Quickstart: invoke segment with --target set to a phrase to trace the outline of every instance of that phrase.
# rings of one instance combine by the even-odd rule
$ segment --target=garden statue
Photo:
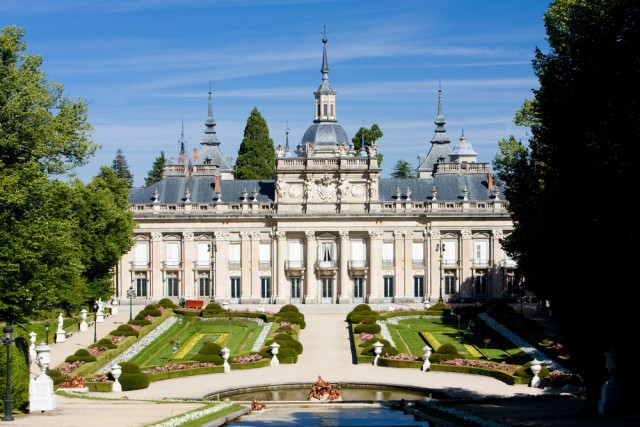
[[[79,373],[73,378],[67,379],[64,383],[59,386],[59,388],[68,389],[81,389],[85,387],[85,381],[83,377],[82,377],[80,373]]]
[[[319,374],[318,380],[313,384],[308,396],[308,400],[313,401],[319,401],[323,402],[330,401],[342,401],[341,388],[339,385],[337,389],[334,389],[330,383],[323,380]]]
[[[35,349],[35,342],[37,337],[36,333],[32,331],[32,332],[29,333],[30,346],[29,347],[29,356],[30,362],[36,360],[36,356],[37,356]]]
[[[266,405],[262,404],[259,404],[255,399],[252,400],[251,410],[254,411],[260,411],[266,409]]]
[[[61,343],[66,341],[66,334],[63,328],[63,324],[64,320],[62,314],[63,313],[59,313],[58,320],[58,329],[57,327],[55,342],[57,343]]]
[[[37,413],[45,411],[51,411],[57,409],[57,400],[54,391],[54,387],[52,379],[45,374],[48,369],[50,364],[50,356],[51,346],[42,343],[35,347],[36,356],[35,359],[36,363],[41,370],[41,374],[37,377],[29,381],[29,405],[31,413]]]

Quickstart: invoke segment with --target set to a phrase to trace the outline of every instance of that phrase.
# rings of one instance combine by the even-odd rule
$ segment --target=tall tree
[[[126,252],[131,248],[135,225],[133,214],[128,208],[129,187],[126,179],[118,178],[112,168],[102,167],[100,172],[89,184],[85,185],[80,181],[76,181],[75,196],[73,207],[74,214],[77,219],[76,236],[81,249],[81,259],[83,266],[82,276],[87,285],[88,291],[88,297],[94,300],[100,298],[106,299],[112,295],[113,287],[113,267]]]
[[[236,164],[236,179],[272,179],[275,166],[275,150],[272,139],[269,136],[269,130],[266,122],[257,109],[255,106],[247,120],[244,132],[244,137],[239,149]]]
[[[148,175],[145,179],[145,186],[148,187],[159,181],[163,179],[163,170],[166,160],[163,150],[161,153],[153,162],[152,169],[148,171]]]
[[[411,168],[410,163],[404,160],[399,159],[393,169],[391,176],[393,178],[415,178],[415,174]]]
[[[373,124],[370,129],[363,127],[360,128],[352,139],[352,144],[354,145],[354,149],[359,153],[362,147],[363,140],[365,145],[365,149],[369,147],[379,139],[383,136],[383,133],[377,124]],[[382,162],[383,156],[379,151],[376,155],[378,159],[378,166],[380,167]]]
[[[111,167],[114,171],[117,178],[125,179],[128,183],[128,187],[131,188],[133,185],[133,175],[130,171],[128,163],[123,153],[122,149],[118,149],[117,151]]]
[[[77,292],[82,282],[81,249],[73,238],[76,223],[68,201],[73,199],[73,185],[54,178],[68,176],[76,166],[85,164],[98,147],[88,138],[91,127],[87,121],[87,106],[81,99],[74,101],[64,97],[62,85],[48,80],[40,69],[42,58],[36,55],[25,54],[24,30],[15,27],[6,27],[0,35],[0,266],[0,319],[19,323],[37,308],[62,300],[80,302],[85,296]]]
[[[494,164],[503,183],[516,229],[505,241],[505,247],[515,258],[530,290],[551,301],[561,334],[572,355],[572,364],[584,371],[591,408],[595,407],[604,377],[604,353],[615,346],[622,355],[617,371],[625,374],[618,379],[629,397],[633,395],[631,386],[638,380],[640,363],[626,330],[587,310],[596,301],[598,307],[615,307],[617,325],[634,324],[640,307],[640,289],[629,283],[629,271],[623,267],[635,265],[635,253],[627,246],[638,239],[638,224],[635,211],[630,204],[635,195],[630,184],[636,180],[637,139],[640,132],[640,3],[626,0],[557,0],[552,3],[544,17],[550,49],[547,54],[537,49],[533,66],[540,83],[532,101],[525,104],[516,117],[520,122],[531,126],[531,136],[528,147],[512,138],[501,142],[501,151]]]

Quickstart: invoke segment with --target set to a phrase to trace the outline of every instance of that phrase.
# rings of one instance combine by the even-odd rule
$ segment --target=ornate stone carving
[[[152,232],[151,235],[151,240],[154,241],[161,241],[163,240],[162,233],[160,232]]]
[[[338,200],[340,201],[347,196],[348,185],[345,178],[341,178],[338,183],[337,188],[337,192]]]
[[[431,239],[439,239],[440,237],[440,231],[438,230],[430,230],[429,229],[428,234]]]
[[[259,240],[260,238],[260,232],[256,231],[251,231],[250,233],[252,241],[253,240]]]
[[[241,230],[240,235],[241,240],[250,240],[251,236],[251,233],[246,231],[242,231]]]
[[[279,158],[283,157],[283,156],[285,152],[285,147],[284,147],[280,144],[279,144],[275,151],[276,151],[276,156]]]
[[[306,156],[309,157],[313,157],[314,148],[313,144],[309,143],[307,143],[306,146]]]
[[[498,239],[502,239],[504,237],[503,232],[502,230],[498,229],[497,230],[493,230],[492,233],[493,237]]]
[[[290,197],[296,199],[296,198],[300,198],[302,195],[302,190],[301,186],[297,185],[292,185],[288,187],[290,188],[289,189],[288,193]]]
[[[279,201],[283,199],[286,191],[286,185],[283,180],[280,176],[276,182],[275,189],[276,187],[276,192],[278,200]]]
[[[371,201],[373,200],[377,200],[378,192],[378,182],[376,178],[375,177],[367,181],[369,189],[369,200]]]
[[[323,178],[317,181],[317,185],[316,188],[319,196],[321,200],[326,202],[332,200],[336,197],[337,187],[335,183],[335,180],[330,178],[326,173]]]
[[[276,231],[275,235],[277,240],[285,240],[286,238],[286,232],[282,231]]]
[[[466,230],[461,230],[461,234],[462,238],[468,239],[472,237],[472,234],[470,230],[468,230],[464,229]]]
[[[183,234],[183,240],[186,241],[190,241],[194,240],[194,233],[191,231],[185,231],[181,234]]]
[[[352,185],[351,188],[351,192],[352,196],[356,198],[360,198],[364,195],[365,191],[364,186],[360,185]]]
[[[348,239],[349,237],[349,232],[347,231],[339,231],[339,235],[340,239]]]
[[[377,155],[377,144],[374,142],[372,142],[370,146],[367,147],[368,155],[370,157],[376,157]]]
[[[305,236],[307,240],[315,240],[316,238],[315,231],[305,231]]]
[[[369,238],[373,240],[381,240],[383,237],[383,232],[381,231],[369,231],[368,234],[369,234]]]
[[[305,180],[304,195],[306,203],[307,202],[311,202],[313,198],[313,193],[312,195],[314,185],[312,180],[313,179],[309,178]]]
[[[224,232],[216,231],[215,233],[214,231],[214,236],[215,240],[230,240],[230,233],[226,232]]]
[[[403,232],[398,230],[394,230],[393,233],[395,239],[402,239],[403,237]]]
[[[411,231],[407,231],[403,232],[403,237],[406,239],[413,239],[414,235],[415,234]]]

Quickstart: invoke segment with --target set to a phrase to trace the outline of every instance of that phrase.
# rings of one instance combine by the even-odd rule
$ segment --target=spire
[[[186,151],[186,141],[184,137],[184,119],[182,116],[182,123],[181,136],[178,142],[180,143],[180,155],[184,155]]]
[[[208,110],[208,116],[205,122],[206,129],[205,130],[205,134],[201,144],[205,145],[219,145],[220,143],[216,135],[215,127],[216,123],[213,118],[212,109],[212,98],[211,85],[209,89]]]
[[[314,93],[316,100],[316,109],[314,119],[314,123],[325,122],[336,122],[337,120],[335,108],[335,99],[336,91],[331,86],[328,81],[328,75],[329,71],[326,47],[327,40],[326,35],[326,25],[323,34],[323,58],[321,71],[323,75],[322,82],[318,88]]]
[[[322,43],[323,41],[323,59],[321,71],[323,75],[323,81],[327,81],[328,79],[329,68],[328,65],[326,47],[327,40],[326,35],[326,25],[324,27]]]
[[[285,152],[283,156],[284,157],[289,158],[287,157],[292,157],[289,146],[289,133],[288,120],[287,122],[286,137]]]
[[[436,119],[434,122],[436,125],[435,135],[431,141],[432,144],[446,144],[451,143],[446,133],[446,130],[444,126],[446,123],[443,112],[442,101],[442,92],[441,87],[439,87],[438,114]]]

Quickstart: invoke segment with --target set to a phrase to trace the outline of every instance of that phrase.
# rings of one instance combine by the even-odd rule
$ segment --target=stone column
[[[158,232],[153,232],[151,235],[151,277],[148,277],[147,290],[147,298],[157,296],[160,298],[164,295],[163,286],[164,288],[162,267],[164,259],[165,253],[163,245],[163,240],[162,233]]]
[[[230,294],[230,283],[228,265],[229,267],[229,244],[230,236],[228,232],[214,232],[215,246],[217,250],[214,254],[215,265],[214,266],[214,301],[218,303],[229,302]]]
[[[439,254],[436,250],[440,238],[440,234],[439,230],[429,230],[427,237],[427,251],[426,262],[428,274],[426,279],[427,283],[428,292],[431,301],[437,301],[439,297],[440,287],[440,265]]]
[[[492,232],[489,250],[489,259],[492,261],[490,265],[491,269],[490,272],[490,282],[489,284],[490,288],[488,292],[489,295],[495,297],[501,297],[502,291],[503,280],[500,266],[504,266],[505,254],[499,240],[503,238],[502,230],[493,230]]]
[[[394,231],[394,301],[399,302],[403,301],[405,294],[404,284],[405,270],[405,264],[407,261],[404,256],[403,233],[402,231]]]
[[[369,284],[368,288],[369,292],[368,301],[370,303],[381,303],[382,301],[381,293],[382,273],[382,245],[383,233],[380,231],[369,231],[369,256]]]
[[[276,300],[276,304],[286,304],[290,302],[291,295],[290,294],[290,288],[286,279],[285,268],[285,264],[287,256],[287,246],[286,233],[278,230],[275,235],[277,247],[276,249],[277,253],[275,269],[277,269]]]
[[[251,254],[250,258],[251,262],[251,300],[256,303],[260,302],[261,295],[260,272],[260,233],[254,230],[251,234]]]
[[[351,303],[353,297],[352,293],[353,287],[349,278],[348,261],[350,258],[349,235],[349,231],[339,231],[340,241],[340,246],[339,253],[340,258],[339,265],[339,296],[338,303],[343,304]]]
[[[472,288],[473,284],[472,264],[474,255],[473,253],[472,236],[470,230],[461,230],[460,249],[460,255],[459,262],[461,267],[458,271],[460,272],[459,276],[459,292],[461,296],[471,297],[474,293]]]
[[[183,254],[182,261],[183,269],[182,267],[183,274],[180,282],[181,288],[180,296],[188,297],[192,297],[196,295],[195,284],[194,262],[196,259],[196,243],[194,240],[194,235],[192,231],[183,231]]]
[[[405,262],[404,269],[404,300],[407,302],[413,302],[415,296],[413,286],[413,232],[408,231],[403,233],[404,241],[404,258]]]
[[[252,257],[251,250],[251,233],[244,231],[240,231],[241,243],[241,303],[248,303],[252,302],[253,291],[252,286],[251,261]]]
[[[315,232],[311,231],[308,231],[304,234],[306,235],[305,276],[305,285],[304,283],[305,293],[304,302],[307,304],[312,304],[317,303],[317,282],[315,272],[315,263],[317,258],[316,251],[316,241]]]

